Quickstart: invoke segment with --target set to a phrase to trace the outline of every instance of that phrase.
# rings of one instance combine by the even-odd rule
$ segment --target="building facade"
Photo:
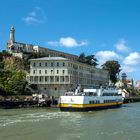
[[[62,52],[60,51],[50,49],[38,46],[38,45],[29,44],[17,42],[15,40],[15,30],[13,26],[12,26],[10,30],[10,38],[8,43],[7,44],[7,50],[15,56],[17,56],[23,58],[23,54],[26,53],[36,53],[41,52],[39,53],[44,53],[49,56],[54,57],[60,56],[63,57],[73,60],[77,60],[78,58],[78,56],[76,55],[71,54]]]
[[[40,93],[47,94],[48,96],[52,96],[59,97],[59,96],[64,94],[67,91],[74,91],[78,83],[79,84],[80,84],[82,88],[92,87],[95,86],[99,86],[100,84],[105,85],[108,83],[109,79],[108,72],[104,70],[96,68],[93,66],[92,66],[78,62],[79,61],[74,61],[67,58],[59,57],[43,57],[45,58],[31,59],[30,62],[30,73],[31,74],[27,75],[27,79],[30,84],[34,84],[38,86],[37,87]]]

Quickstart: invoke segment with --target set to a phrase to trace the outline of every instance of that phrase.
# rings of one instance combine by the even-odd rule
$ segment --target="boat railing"
[[[65,94],[63,95],[68,96],[73,96],[74,94],[74,92],[65,92]]]

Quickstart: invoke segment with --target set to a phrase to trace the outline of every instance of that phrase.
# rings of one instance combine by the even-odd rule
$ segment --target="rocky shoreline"
[[[56,107],[57,105],[58,99],[50,98],[46,98],[42,101],[41,101],[37,98],[35,99],[31,96],[21,96],[17,95],[15,96],[0,96],[0,108],[6,109],[21,108],[37,107]]]

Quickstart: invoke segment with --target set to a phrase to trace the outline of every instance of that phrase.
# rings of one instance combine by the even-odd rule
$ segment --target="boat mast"
[[[77,86],[74,94],[77,95],[78,93],[78,91],[79,93],[81,88],[80,84],[77,84]]]

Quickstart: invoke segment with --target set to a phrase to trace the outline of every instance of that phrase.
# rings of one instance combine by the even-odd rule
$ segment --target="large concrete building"
[[[43,57],[45,58],[31,59],[30,62],[30,73],[27,77],[28,80],[30,84],[36,84],[40,93],[44,93],[48,95],[49,96],[53,96],[57,97],[63,94],[65,93],[63,92],[75,90],[77,84],[81,84],[81,87],[84,88],[88,87],[99,86],[100,84],[104,85],[108,83],[109,80],[108,73],[107,71],[96,68],[93,66],[92,66],[68,59],[69,58],[57,57]]]
[[[7,42],[7,47],[8,51],[14,55],[15,56],[21,57],[22,58],[24,53],[31,53],[36,52],[34,53],[38,52],[47,54],[48,56],[55,57],[59,56],[67,58],[73,60],[77,60],[78,58],[78,56],[76,55],[71,54],[67,53],[66,53],[59,51],[54,50],[42,47],[41,47],[37,45],[28,44],[24,43],[16,42],[15,39],[15,30],[13,26],[12,26],[10,30],[10,38],[8,44]]]

